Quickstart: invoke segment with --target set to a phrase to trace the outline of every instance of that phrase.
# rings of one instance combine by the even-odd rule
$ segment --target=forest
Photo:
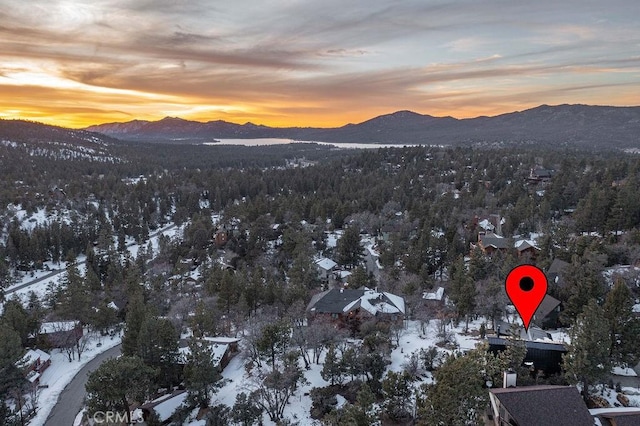
[[[102,334],[122,329],[122,357],[106,363],[89,378],[87,405],[94,410],[128,410],[132,403],[142,404],[161,389],[187,389],[189,401],[171,417],[173,424],[188,424],[195,409],[208,424],[256,424],[263,419],[279,424],[297,424],[284,411],[312,365],[321,363],[326,386],[311,389],[311,417],[321,424],[466,424],[478,421],[487,401],[486,376],[497,383],[504,368],[514,367],[521,383],[582,383],[586,400],[591,386],[605,382],[612,366],[635,365],[640,358],[640,324],[631,311],[639,292],[636,276],[605,278],[603,271],[615,265],[637,265],[640,260],[640,157],[632,154],[527,148],[468,148],[404,147],[369,150],[343,150],[312,144],[258,147],[207,146],[108,142],[102,155],[113,161],[61,156],[41,142],[39,152],[0,143],[0,168],[5,184],[0,189],[0,293],[4,304],[0,322],[2,400],[9,401],[25,387],[15,361],[28,348],[36,346],[42,321],[73,320]],[[499,355],[482,346],[464,353],[454,346],[447,328],[483,319],[482,334],[506,317],[507,300],[503,290],[505,275],[518,264],[534,264],[546,271],[555,259],[567,262],[563,286],[550,285],[549,293],[564,305],[557,323],[573,337],[561,374],[532,377],[523,365],[524,349],[517,341]],[[398,323],[372,319],[337,330],[328,320],[307,321],[307,307],[314,296],[339,284],[318,275],[316,259],[331,258],[348,273],[348,289],[368,288],[401,296],[407,304],[407,320],[442,324],[437,345],[417,352],[401,373],[388,370],[391,351],[399,345]],[[212,355],[204,340],[215,336],[241,337],[241,351],[255,383],[246,393],[239,393],[233,406],[215,403],[215,394],[225,381],[209,361]],[[29,272],[59,262],[67,266],[61,285],[49,288],[42,300],[34,294],[22,299],[3,293]],[[500,217],[500,232],[511,244],[491,255],[481,249],[479,220],[491,216]],[[151,233],[172,223],[181,229],[179,238],[160,238],[157,251],[147,244]],[[425,306],[422,295],[444,286],[450,303],[435,310]],[[20,424],[9,403],[0,405],[0,424]],[[512,243],[519,239],[537,241],[534,255],[521,254]],[[380,267],[371,271],[363,241],[372,241]],[[190,335],[186,360],[180,357],[179,343],[186,333]],[[119,382],[107,372],[117,371],[134,380]],[[134,257],[128,253],[127,245],[136,242],[142,247]],[[336,394],[348,401],[337,408]],[[584,363],[585,356],[599,362]]]

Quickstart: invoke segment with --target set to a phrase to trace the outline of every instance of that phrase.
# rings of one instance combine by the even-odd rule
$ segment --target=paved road
[[[4,291],[5,299],[9,295],[19,290],[26,288],[43,281],[53,277],[59,274],[66,272],[66,269],[53,269],[50,273],[46,275],[23,284]],[[159,230],[151,234],[150,234],[149,238],[152,238],[164,232],[172,229],[176,227],[175,223],[164,228]],[[86,261],[76,262],[78,266],[82,265],[86,263]],[[136,245],[137,243],[133,242],[126,245],[129,247]],[[148,241],[148,240],[144,242],[145,247]]]
[[[55,405],[51,411],[44,425],[45,426],[72,426],[75,418],[82,408],[85,395],[85,385],[88,379],[88,375],[99,367],[105,360],[118,356],[121,352],[121,344],[102,353],[97,356],[83,367],[61,393]]]

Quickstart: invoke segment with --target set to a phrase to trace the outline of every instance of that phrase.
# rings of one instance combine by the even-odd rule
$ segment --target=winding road
[[[85,385],[88,379],[88,375],[95,370],[106,360],[120,355],[121,351],[121,345],[118,345],[98,355],[84,366],[64,389],[61,393],[56,403],[45,422],[44,426],[72,426],[77,415],[83,407],[84,398],[86,394],[85,389]]]

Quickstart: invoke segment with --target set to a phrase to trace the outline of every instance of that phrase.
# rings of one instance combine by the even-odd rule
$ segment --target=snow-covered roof
[[[333,269],[336,265],[337,267],[337,263],[332,260],[328,258],[322,258],[320,259],[315,261],[315,264],[319,267],[327,271]]]
[[[62,331],[70,331],[74,329],[79,323],[78,321],[58,321],[56,322],[45,322],[41,324],[40,330],[39,334],[49,334]]]
[[[41,374],[38,372],[34,370],[32,371],[31,371],[27,374],[26,379],[27,380],[31,383],[33,383],[40,378]]]
[[[478,223],[479,226],[486,230],[494,230],[495,228],[495,227],[488,219],[484,219]]]
[[[392,314],[399,313],[405,314],[405,304],[403,298],[386,292],[378,292],[370,289],[366,289],[363,295],[342,308],[345,313],[358,308],[362,308],[373,315],[380,313]]]
[[[188,391],[182,390],[177,393],[165,395],[149,403],[143,405],[143,407],[153,409],[158,415],[161,422],[164,422],[168,420],[176,409],[185,401],[188,395]]]
[[[339,278],[343,279],[353,274],[351,273],[353,272],[341,270],[336,272]]]
[[[240,340],[236,338],[224,337],[213,337],[211,338],[204,338],[203,340],[207,342],[208,346],[212,353],[211,354],[212,364],[217,367],[224,356],[227,352],[231,343],[235,343]],[[179,347],[180,358],[183,362],[187,361],[188,357],[191,353],[189,346]]]
[[[529,248],[532,248],[536,250],[540,250],[536,245],[534,241],[532,240],[519,240],[514,243],[514,247],[519,251],[521,251],[525,250]]]
[[[435,300],[440,301],[443,299],[444,293],[444,288],[439,286],[435,292],[424,292],[423,295],[423,299],[428,300]]]

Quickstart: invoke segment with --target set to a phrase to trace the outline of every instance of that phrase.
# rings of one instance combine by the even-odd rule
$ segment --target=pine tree
[[[358,228],[354,226],[349,226],[344,232],[341,238],[338,240],[337,245],[338,260],[340,264],[349,267],[355,267],[359,264],[363,257],[363,247],[360,240],[360,236]]]
[[[321,371],[321,375],[324,380],[329,382],[332,386],[336,384],[342,384],[343,378],[343,368],[341,363],[338,358],[336,350],[334,345],[330,345],[324,361],[323,367]]]
[[[198,341],[194,339],[189,344],[190,353],[187,357],[184,369],[184,378],[185,386],[188,390],[193,400],[202,407],[208,406],[211,397],[215,389],[220,386],[221,377],[218,367],[213,361],[213,351],[206,341]]]
[[[607,322],[603,321],[605,312],[598,306],[595,300],[591,300],[577,319],[570,331],[570,341],[569,350],[563,357],[565,376],[570,382],[582,384],[582,390],[585,401],[588,397],[589,385],[603,379],[610,373],[611,363],[609,352],[611,347],[609,329]]]
[[[478,424],[488,403],[488,392],[482,387],[485,383],[484,372],[484,354],[477,350],[472,350],[461,356],[449,356],[445,362],[435,373],[435,385],[423,386],[418,395],[418,415],[417,424],[430,426]]]
[[[140,328],[137,340],[137,355],[149,366],[158,371],[158,382],[163,385],[169,386],[173,384],[176,379],[176,367],[179,354],[178,349],[178,341],[179,337],[178,333],[170,320],[147,315]]]
[[[603,306],[604,316],[608,321],[610,340],[610,344],[609,355],[613,361],[627,365],[635,365],[640,355],[640,347],[638,342],[640,339],[640,325],[633,313],[633,306],[634,302],[631,292],[623,280],[617,280],[613,288],[608,294]]]
[[[262,408],[257,405],[254,400],[245,393],[243,392],[236,395],[236,399],[231,412],[231,418],[234,422],[243,426],[253,426],[261,416],[263,411]]]
[[[113,411],[126,414],[128,420],[130,405],[135,402],[142,404],[148,398],[152,386],[150,378],[154,376],[154,370],[144,364],[142,360],[137,357],[122,356],[110,359],[101,364],[94,372],[90,373],[86,385],[88,412]]]
[[[123,355],[131,356],[137,354],[138,342],[138,338],[142,324],[146,318],[147,310],[142,294],[139,292],[134,294],[129,301],[127,308],[127,312],[125,320],[125,331],[122,340],[122,349]]]

